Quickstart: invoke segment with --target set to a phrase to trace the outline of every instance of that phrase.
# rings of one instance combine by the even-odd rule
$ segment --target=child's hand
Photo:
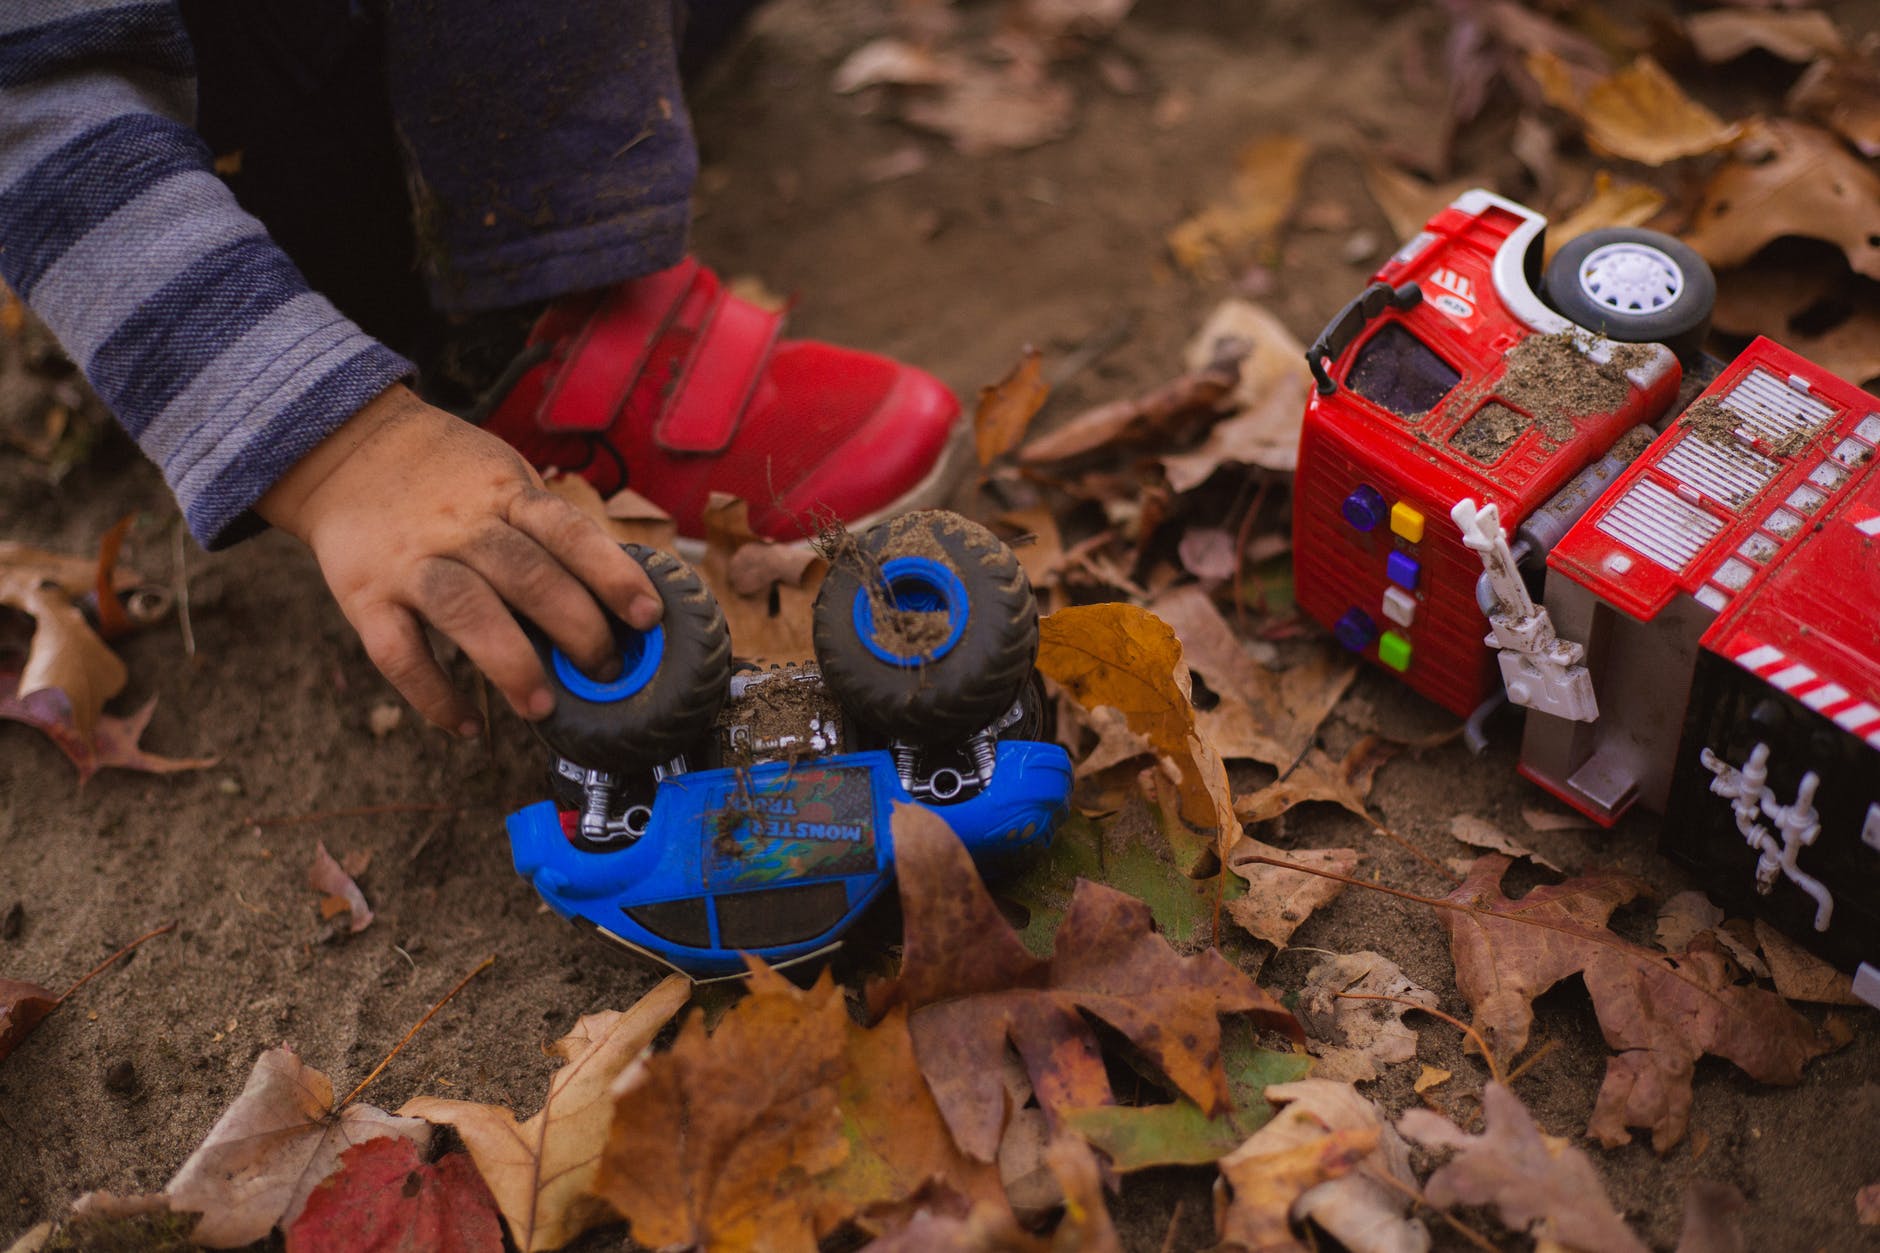
[[[596,599],[638,629],[658,621],[663,607],[644,571],[586,515],[543,489],[539,477],[514,450],[491,434],[425,403],[400,384],[388,389],[304,457],[256,505],[261,516],[309,544],[340,607],[380,672],[432,723],[468,736],[481,729],[474,710],[454,688],[428,648],[420,618],[457,642],[524,718],[538,719],[554,707],[538,657],[512,615],[512,607],[539,625],[581,669],[603,675],[616,658],[612,635]]]

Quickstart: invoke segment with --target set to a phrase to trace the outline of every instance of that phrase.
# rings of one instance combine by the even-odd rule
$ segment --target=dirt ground
[[[488,741],[463,745],[406,719],[382,739],[368,732],[368,711],[392,697],[335,611],[306,553],[273,534],[216,556],[187,555],[196,658],[187,660],[174,622],[123,644],[132,679],[121,708],[159,697],[146,746],[168,754],[220,754],[216,768],[161,778],[106,771],[81,790],[54,746],[24,727],[0,724],[0,912],[21,903],[19,936],[0,941],[0,974],[63,986],[130,937],[173,918],[181,925],[88,987],[0,1066],[0,1246],[86,1189],[159,1189],[241,1087],[258,1051],[286,1040],[348,1088],[457,980],[492,953],[497,962],[426,1028],[377,1083],[371,1099],[387,1108],[425,1092],[534,1109],[553,1065],[541,1049],[587,1011],[623,1007],[654,982],[651,973],[616,965],[544,908],[510,866],[502,814],[543,794],[543,757],[519,721],[498,715]],[[1363,190],[1358,151],[1423,143],[1442,105],[1439,81],[1405,82],[1406,49],[1440,39],[1441,16],[1425,6],[1279,0],[1260,5],[1144,0],[1113,44],[1141,80],[1132,94],[1105,85],[1088,65],[1070,70],[1086,106],[1070,138],[1026,153],[965,158],[831,93],[831,69],[887,21],[873,3],[778,0],[693,96],[704,155],[695,246],[708,263],[800,297],[794,329],[923,363],[965,396],[1006,371],[1028,341],[1055,359],[1126,318],[1128,337],[1056,393],[1045,421],[1175,374],[1182,345],[1229,287],[1180,277],[1166,263],[1165,232],[1224,188],[1243,141],[1283,130],[1315,143],[1300,202],[1348,205],[1349,231],[1292,231],[1274,256],[1276,283],[1260,298],[1304,340],[1363,282],[1371,261],[1344,261],[1350,234],[1391,232]],[[1762,1087],[1715,1058],[1699,1064],[1691,1136],[1662,1160],[1643,1144],[1595,1154],[1617,1204],[1656,1247],[1675,1244],[1686,1181],[1702,1177],[1733,1183],[1746,1196],[1748,1249],[1880,1248],[1880,1235],[1854,1224],[1854,1192],[1880,1178],[1880,1017],[1848,1009],[1854,1042],[1810,1065],[1799,1088]],[[161,580],[174,574],[163,524],[175,511],[155,471],[117,436],[55,489],[20,456],[0,452],[0,535],[82,553],[125,511],[150,515],[134,563]],[[1537,795],[1514,775],[1512,743],[1476,762],[1456,743],[1386,766],[1374,795],[1380,816],[1438,859],[1467,855],[1447,834],[1452,814],[1479,814],[1514,832]],[[1260,977],[1280,995],[1298,990],[1316,953],[1376,948],[1465,1017],[1440,926],[1419,906],[1351,890],[1308,922]],[[1535,1037],[1559,1043],[1518,1087],[1546,1131],[1581,1135],[1608,1055],[1576,979],[1539,1001]],[[1211,1243],[1209,1170],[1162,1171],[1127,1178],[1113,1206],[1129,1249],[1195,1249]],[[379,919],[351,940],[330,940],[303,879],[315,844],[374,855],[362,883]],[[1444,883],[1327,806],[1291,814],[1268,839],[1303,846],[1360,843],[1380,881],[1440,895]],[[1363,728],[1422,735],[1445,724],[1432,708],[1369,673],[1326,729],[1334,748]],[[1685,885],[1652,851],[1656,820],[1641,815],[1590,841],[1594,855],[1676,890]],[[1486,1075],[1448,1027],[1418,1018],[1421,1061],[1456,1071],[1445,1099],[1461,1114]],[[1489,134],[1468,141],[1462,167],[1504,191],[1524,190],[1506,143]],[[913,142],[930,157],[923,170],[883,184],[866,181],[865,164]],[[1367,1089],[1394,1112],[1417,1102],[1407,1064]],[[317,815],[364,806],[437,806],[361,818]],[[1177,88],[1189,107],[1178,122],[1156,109]],[[618,1247],[615,1227],[576,1247]],[[1437,1248],[1468,1247],[1438,1222]],[[1649,932],[1649,909],[1625,924]]]

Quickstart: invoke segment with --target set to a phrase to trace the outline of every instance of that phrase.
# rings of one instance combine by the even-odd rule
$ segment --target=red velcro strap
[[[710,454],[722,451],[730,442],[765,368],[784,317],[726,293],[708,314],[680,376],[677,389],[653,430],[657,445],[672,453]]]
[[[545,393],[536,420],[541,429],[550,433],[603,432],[611,429],[651,351],[701,272],[697,259],[688,258],[675,267],[615,287],[600,304],[569,348],[566,365]]]

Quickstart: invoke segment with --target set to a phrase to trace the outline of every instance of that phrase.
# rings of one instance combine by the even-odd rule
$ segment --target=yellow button
[[[1393,533],[1411,543],[1419,543],[1423,537],[1425,518],[1421,512],[1407,503],[1400,501],[1393,504],[1390,515],[1390,528]]]

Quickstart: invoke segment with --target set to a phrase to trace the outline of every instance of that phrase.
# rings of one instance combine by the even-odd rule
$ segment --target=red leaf
[[[423,1163],[418,1146],[404,1137],[388,1136],[357,1143],[340,1157],[340,1168],[310,1194],[303,1212],[286,1232],[287,1253],[382,1253],[450,1250],[454,1253],[499,1253],[504,1245],[493,1198],[466,1153],[449,1153],[434,1163]]]
[[[18,695],[20,674],[15,670],[0,670],[0,720],[11,720],[35,727],[50,738],[78,769],[81,785],[101,768],[114,767],[153,773],[164,773],[205,768],[215,764],[220,758],[173,758],[147,752],[138,743],[155,707],[155,698],[125,719],[101,713],[88,740],[76,723],[71,701],[59,689],[41,689],[22,698]]]
[[[0,1059],[4,1059],[59,1003],[59,997],[47,988],[23,981],[0,979]]]

